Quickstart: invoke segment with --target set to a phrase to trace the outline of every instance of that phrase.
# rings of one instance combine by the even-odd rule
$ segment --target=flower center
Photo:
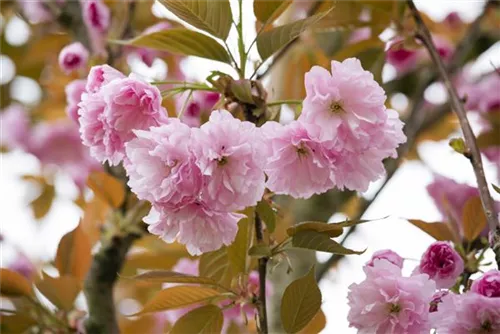
[[[396,313],[396,314],[400,312],[401,308],[400,305],[392,303],[393,304],[389,304],[389,312],[392,313]]]
[[[329,111],[335,114],[337,114],[344,110],[340,101],[333,101],[330,103],[329,110]]]
[[[226,156],[225,156],[221,157],[221,158],[217,160],[217,164],[220,166],[223,166],[227,164],[228,162],[228,160]]]
[[[481,325],[481,330],[482,330],[489,333],[490,332],[492,331],[492,326],[491,322],[487,320],[488,321],[483,322]]]

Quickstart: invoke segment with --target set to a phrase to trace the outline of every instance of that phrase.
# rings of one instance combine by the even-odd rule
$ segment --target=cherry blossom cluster
[[[335,187],[363,191],[384,173],[383,159],[397,156],[396,149],[405,139],[397,112],[385,108],[385,93],[369,72],[363,70],[358,59],[348,59],[341,63],[333,61],[331,73],[321,67],[313,67],[305,78],[307,94],[299,120],[286,125],[268,121],[260,128],[247,121],[241,121],[225,110],[212,111],[207,121],[198,128],[195,121],[192,128],[175,118],[166,118],[158,89],[134,77],[127,77],[107,65],[91,68],[83,94],[81,82],[75,83],[75,95],[81,94],[81,101],[78,105],[78,118],[82,140],[97,160],[115,165],[122,161],[129,177],[129,186],[138,198],[152,203],[152,210],[145,220],[149,225],[149,231],[167,242],[178,241],[186,245],[191,255],[215,250],[233,241],[237,231],[237,222],[245,216],[237,212],[255,204],[262,198],[266,187],[274,193],[290,195],[297,198],[307,198]],[[188,108],[188,119],[201,122],[200,113],[205,109],[212,108],[219,94],[196,95]]]
[[[394,334],[413,333],[428,333],[434,328],[439,334],[494,333],[500,332],[500,270],[491,270],[474,281],[469,291],[459,294],[456,289],[452,289],[464,271],[464,261],[448,242],[434,242],[424,253],[419,264],[410,276],[402,275],[403,258],[391,250],[377,251],[364,268],[366,280],[350,285],[348,297],[350,309],[348,317],[351,327],[357,328],[360,333],[390,333]]]

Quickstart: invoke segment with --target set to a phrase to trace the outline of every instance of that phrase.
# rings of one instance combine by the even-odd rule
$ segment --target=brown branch
[[[259,333],[267,334],[269,332],[268,329],[267,310],[266,303],[266,281],[267,265],[269,258],[267,257],[262,257],[258,259],[259,285],[258,309],[259,327]],[[255,213],[255,229],[257,242],[260,243],[263,241],[263,228],[261,219],[257,213]]]
[[[419,12],[415,6],[412,0],[406,0],[417,25],[417,35],[421,40],[428,51],[447,90],[450,97],[450,102],[459,120],[460,125],[462,129],[469,156],[476,178],[484,211],[487,218],[489,228],[492,235],[495,235],[500,227],[497,218],[492,198],[489,191],[483,168],[481,155],[477,144],[475,136],[468,121],[465,109],[459,96],[451,81],[441,58],[432,40],[431,34],[422,19]],[[496,245],[492,245],[496,251],[500,251],[500,247],[496,247]]]

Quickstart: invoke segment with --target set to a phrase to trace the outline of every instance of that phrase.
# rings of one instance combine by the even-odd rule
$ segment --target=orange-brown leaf
[[[453,234],[447,224],[440,222],[425,222],[421,220],[412,219],[407,220],[412,224],[432,237],[439,241],[449,241],[454,239]]]
[[[123,184],[119,180],[112,176],[104,172],[94,172],[89,175],[89,177],[87,181],[87,185],[92,189],[95,195],[110,204],[112,207],[117,208],[122,204],[125,198],[125,190]]]
[[[68,275],[73,276],[82,281],[83,281],[90,267],[92,258],[91,255],[91,245],[87,235],[80,224],[74,230],[69,232],[62,237],[58,247],[55,262],[56,266],[61,276]]]
[[[54,278],[43,272],[43,280],[37,281],[36,286],[41,293],[55,305],[59,310],[70,311],[73,307],[74,302],[82,287],[81,282],[75,277],[66,275]]]
[[[464,236],[467,241],[471,241],[475,240],[484,229],[487,225],[487,219],[482,206],[481,200],[479,196],[476,196],[469,199],[465,204],[462,213],[462,224]]]
[[[0,293],[5,296],[12,297],[31,296],[33,293],[32,285],[25,277],[16,272],[7,269],[1,268],[0,271]]]

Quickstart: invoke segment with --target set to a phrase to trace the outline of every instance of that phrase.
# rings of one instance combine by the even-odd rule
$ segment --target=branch
[[[419,12],[415,6],[412,0],[406,0],[417,25],[418,36],[426,47],[433,61],[437,68],[438,72],[446,87],[450,98],[450,102],[459,120],[468,150],[468,157],[471,162],[476,178],[484,211],[487,218],[489,228],[492,235],[496,234],[500,228],[499,224],[497,220],[492,198],[489,192],[488,185],[485,176],[480,152],[476,142],[475,136],[468,121],[465,109],[459,96],[451,81],[439,54],[434,45],[429,31],[422,19]],[[496,251],[500,252],[500,247],[492,246]]]
[[[126,255],[134,240],[141,236],[131,233],[123,237],[116,236],[112,239],[110,244],[100,249],[98,253],[94,256],[90,270],[84,284],[84,292],[88,306],[89,316],[85,323],[86,332],[90,334],[112,334],[119,333],[118,323],[116,318],[113,294],[113,287],[117,279],[119,273],[124,263]]]
[[[266,305],[266,278],[268,257],[263,257],[258,259],[259,285],[259,301],[258,305],[259,321],[259,333],[267,334],[268,332],[267,310]],[[262,222],[258,214],[255,212],[255,224],[256,238],[258,243],[261,243],[263,240],[263,229]]]

